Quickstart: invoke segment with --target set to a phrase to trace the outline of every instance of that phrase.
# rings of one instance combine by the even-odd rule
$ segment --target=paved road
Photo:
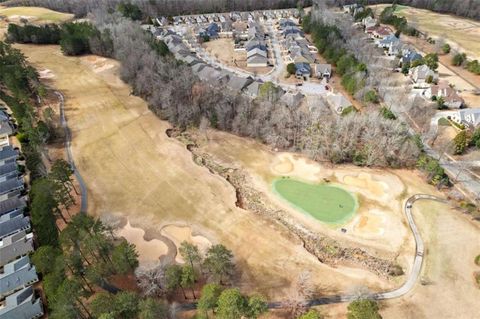
[[[311,300],[307,303],[309,307],[320,305],[341,303],[350,302],[362,298],[366,298],[376,300],[382,300],[398,298],[406,294],[412,290],[416,284],[421,273],[425,250],[425,246],[412,214],[412,208],[414,203],[420,200],[430,200],[444,202],[444,200],[434,196],[425,194],[415,194],[406,201],[404,208],[404,213],[415,240],[416,246],[414,260],[406,281],[399,287],[393,290],[385,292],[375,293],[364,295],[353,294],[325,296]],[[189,303],[187,304],[179,304],[176,308],[177,311],[184,311],[196,309],[196,303]],[[284,303],[273,301],[268,303],[268,308],[273,309],[284,308]]]
[[[64,107],[64,102],[65,100],[63,95],[61,92],[55,91],[55,93],[58,97],[60,102],[60,116],[61,126],[63,127],[65,134],[65,149],[67,153],[67,160],[71,166],[74,172],[75,177],[79,184],[81,192],[81,212],[86,213],[88,208],[88,204],[87,191],[86,185],[80,173],[76,167],[75,164],[71,148],[71,134],[65,114]]]

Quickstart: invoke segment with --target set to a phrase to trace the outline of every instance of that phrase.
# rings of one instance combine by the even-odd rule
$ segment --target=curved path
[[[63,127],[65,134],[65,149],[67,153],[67,161],[70,165],[79,184],[81,193],[81,212],[86,213],[88,208],[88,204],[87,191],[86,185],[81,175],[75,165],[75,164],[71,148],[71,134],[65,114],[64,107],[64,103],[65,99],[62,93],[56,90],[55,93],[58,97],[60,102],[60,116],[61,126]]]

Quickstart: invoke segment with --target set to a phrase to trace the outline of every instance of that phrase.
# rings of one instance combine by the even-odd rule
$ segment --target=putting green
[[[349,220],[355,213],[358,207],[357,199],[349,192],[339,187],[326,184],[311,184],[296,180],[295,179],[276,179],[273,183],[273,190],[290,204],[304,213],[308,214],[323,222],[333,224],[342,224]]]

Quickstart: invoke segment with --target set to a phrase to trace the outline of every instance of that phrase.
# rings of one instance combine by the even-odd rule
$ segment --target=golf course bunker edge
[[[286,201],[292,206],[303,213],[309,215],[322,222],[333,225],[342,225],[349,221],[355,214],[358,208],[358,202],[356,198],[353,194],[339,186],[323,183],[317,184],[309,183],[298,180],[287,178],[279,178],[273,181],[272,186],[274,193]]]

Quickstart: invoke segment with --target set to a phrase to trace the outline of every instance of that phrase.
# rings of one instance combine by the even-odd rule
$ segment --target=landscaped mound
[[[305,213],[310,215],[323,222],[331,224],[342,224],[348,221],[355,213],[358,207],[357,199],[349,192],[339,187],[326,184],[311,184],[296,180],[283,178],[273,181],[273,188],[276,193],[284,199],[288,201],[291,205]]]

